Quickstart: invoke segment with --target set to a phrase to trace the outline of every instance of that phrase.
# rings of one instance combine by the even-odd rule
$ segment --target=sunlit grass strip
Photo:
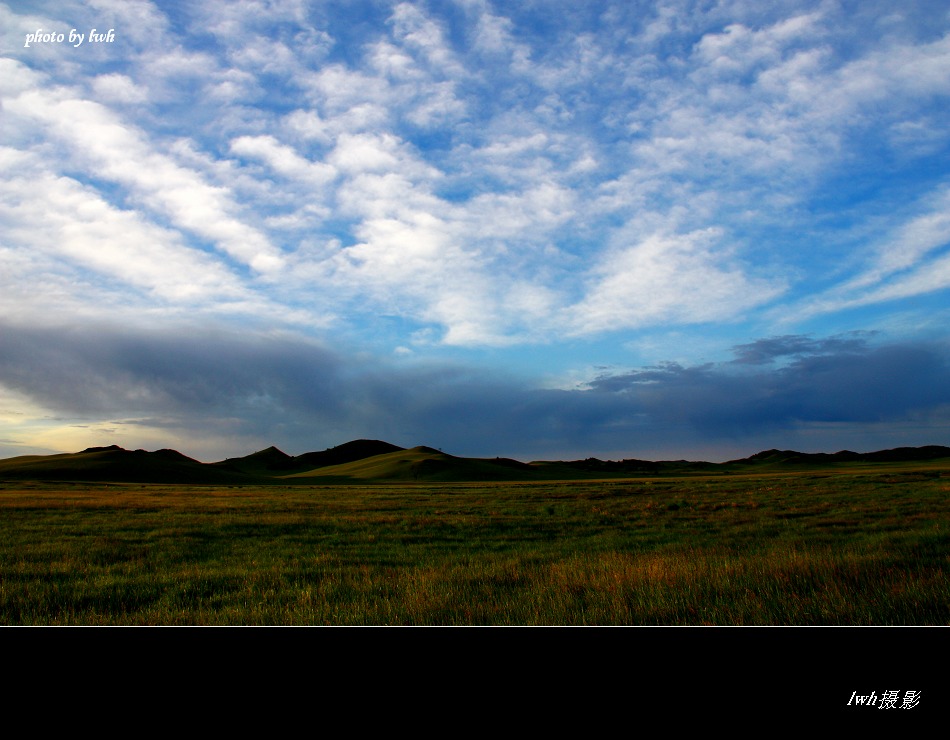
[[[402,602],[402,613],[389,612],[390,623],[411,624],[586,625],[862,625],[947,623],[950,593],[945,571],[916,572],[895,567],[889,557],[827,551],[811,553],[797,549],[785,549],[746,557],[703,551],[638,555],[611,553],[577,556],[554,562],[527,562],[520,560],[499,560],[476,567],[446,564],[439,568],[415,569],[396,580],[407,596]],[[869,578],[878,585],[871,592],[866,588]]]
[[[748,556],[701,550],[661,553],[600,553],[576,555],[556,560],[530,560],[507,556],[485,557],[463,562],[443,561],[398,568],[348,566],[328,560],[291,566],[276,560],[248,570],[244,564],[192,567],[142,578],[95,573],[81,579],[64,563],[43,573],[33,572],[29,592],[10,593],[8,579],[0,589],[0,601],[8,623],[61,624],[256,624],[414,625],[852,625],[947,624],[950,601],[947,574],[942,568],[913,568],[886,554],[785,547]]]

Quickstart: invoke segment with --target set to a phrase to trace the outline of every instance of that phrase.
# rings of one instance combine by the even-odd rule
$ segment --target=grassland
[[[0,482],[0,625],[950,625],[950,470],[933,464],[788,473],[571,481],[339,485],[233,486]]]

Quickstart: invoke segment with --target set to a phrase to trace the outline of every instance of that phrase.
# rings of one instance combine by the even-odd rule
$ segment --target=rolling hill
[[[220,471],[173,450],[164,449],[152,452],[141,450],[130,451],[117,446],[87,448],[81,452],[42,456],[22,456],[0,460],[0,479],[146,483],[199,483],[236,484],[249,482],[250,476],[228,471]]]
[[[290,456],[273,446],[241,458],[233,458],[210,464],[218,470],[269,477],[284,476],[325,467],[346,464],[383,454],[402,451],[401,447],[383,441],[362,439],[352,441],[323,451],[305,453],[297,457]]]
[[[540,477],[537,469],[529,464],[503,458],[487,459],[463,458],[450,455],[426,446],[419,446],[408,450],[402,449],[341,464],[321,467],[286,476],[284,480],[329,479],[339,479],[353,481],[385,480],[390,481],[456,481],[536,480]]]
[[[20,456],[0,460],[0,480],[16,480],[178,484],[266,485],[373,483],[524,481],[648,477],[668,475],[728,475],[810,470],[847,470],[860,468],[923,465],[950,468],[950,446],[905,447],[874,452],[803,453],[786,450],[767,450],[742,459],[719,463],[684,461],[609,460],[537,461],[526,463],[507,458],[469,458],[450,455],[430,447],[420,446],[407,449],[383,441],[359,439],[323,451],[291,456],[273,446],[243,457],[205,464],[173,450],[127,450],[117,446],[89,448],[77,453]]]

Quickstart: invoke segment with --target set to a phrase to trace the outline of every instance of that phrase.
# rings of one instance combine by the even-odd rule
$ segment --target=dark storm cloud
[[[23,394],[57,415],[151,427],[218,433],[227,425],[233,434],[266,438],[300,452],[340,443],[357,436],[388,437],[400,444],[456,445],[480,436],[489,437],[500,418],[508,416],[526,390],[513,383],[486,378],[476,370],[451,366],[399,368],[376,358],[336,350],[303,337],[252,332],[196,330],[188,328],[142,331],[99,325],[33,328],[0,324],[0,384]]]
[[[833,339],[814,341],[804,337],[782,337],[736,347],[737,361],[720,365],[710,364],[688,368],[673,363],[600,378],[589,384],[593,392],[609,394],[658,419],[674,420],[714,434],[750,434],[758,430],[784,428],[800,423],[827,422],[876,422],[900,419],[950,403],[950,367],[945,348],[935,345],[907,343],[871,347],[862,339]],[[763,367],[776,357],[795,356],[789,364],[778,368]]]
[[[199,413],[270,401],[293,409],[338,408],[343,401],[337,394],[335,376],[340,370],[339,360],[332,352],[314,343],[250,333],[222,332],[184,328],[174,331],[137,332],[109,326],[28,328],[4,325],[0,345],[0,381],[55,409],[80,414]]]
[[[939,415],[950,407],[950,365],[945,347],[920,342],[873,346],[863,339],[833,340],[781,337],[736,347],[737,361],[688,367],[669,363],[599,377],[583,388],[569,390],[537,389],[521,381],[460,366],[400,365],[338,350],[299,337],[232,331],[135,331],[104,326],[36,329],[4,325],[0,342],[0,383],[21,392],[55,413],[87,420],[99,420],[216,434],[226,425],[238,436],[263,438],[296,454],[361,437],[381,438],[403,445],[429,444],[457,454],[544,457],[569,453],[625,450],[681,448],[725,440],[746,440],[752,453],[758,450],[757,436],[812,424],[872,424]],[[766,358],[793,358],[784,366],[772,366]],[[915,443],[945,443],[946,439],[930,437]]]
[[[802,335],[790,335],[761,339],[752,343],[734,346],[733,351],[736,356],[734,362],[738,364],[760,365],[768,363],[783,357],[822,354],[832,354],[862,352],[866,350],[866,338],[873,333],[855,332],[843,337],[835,337],[816,340]]]

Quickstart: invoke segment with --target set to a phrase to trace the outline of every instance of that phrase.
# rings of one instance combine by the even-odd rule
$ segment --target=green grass
[[[337,486],[236,487],[0,483],[0,624],[18,625],[950,625],[950,471],[900,468],[872,473],[733,476],[571,482]]]

